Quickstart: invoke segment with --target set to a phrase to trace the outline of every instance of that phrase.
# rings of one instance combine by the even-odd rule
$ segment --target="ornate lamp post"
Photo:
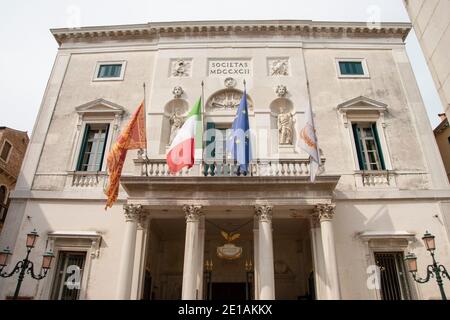
[[[435,277],[441,294],[442,300],[447,300],[443,285],[443,282],[442,278],[446,278],[450,280],[450,276],[445,267],[441,265],[436,262],[435,257],[434,250],[436,249],[435,244],[434,236],[427,231],[422,238],[425,244],[427,250],[429,251],[432,258],[432,264],[427,266],[427,273],[426,278],[417,277],[417,258],[414,253],[410,253],[404,258],[407,264],[408,270],[412,275],[414,280],[419,283],[424,283],[429,282],[430,278]]]
[[[206,260],[205,264],[205,268],[206,284],[206,300],[212,300],[212,278],[213,264],[212,260]]]
[[[253,281],[253,268],[252,261],[250,260],[245,262],[246,278],[246,300],[252,300],[251,287],[251,285]]]
[[[18,298],[22,282],[23,282],[26,273],[31,275],[31,277],[39,281],[46,277],[52,261],[54,257],[53,253],[47,251],[43,256],[42,264],[40,273],[37,276],[34,271],[34,263],[28,259],[31,251],[35,246],[37,239],[39,236],[35,230],[34,230],[27,235],[26,242],[27,252],[26,257],[22,260],[17,262],[13,270],[9,273],[2,271],[7,265],[9,256],[11,255],[11,251],[7,248],[0,252],[0,276],[4,278],[8,278],[12,276],[16,273],[19,273],[18,279],[15,291],[13,298],[15,300]]]

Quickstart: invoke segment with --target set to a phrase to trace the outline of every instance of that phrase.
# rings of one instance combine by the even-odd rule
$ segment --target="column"
[[[259,264],[259,300],[274,300],[275,298],[274,262],[273,257],[272,225],[272,206],[264,205],[255,205],[255,215],[258,222],[259,234],[258,238],[259,242],[258,258]]]
[[[143,206],[130,204],[131,205],[124,205],[124,212],[126,221],[125,226],[125,231],[122,245],[122,249],[119,264],[118,281],[116,297],[120,300],[126,300],[130,299],[132,281],[135,250],[136,242],[137,222],[143,211]]]
[[[259,234],[258,223],[256,220],[254,223],[253,236],[254,234],[254,263],[253,261],[254,267],[254,300],[259,300],[260,289],[259,278]]]
[[[133,273],[131,292],[131,300],[139,300],[142,298],[144,279],[145,281],[145,270],[147,258],[147,253],[148,233],[150,220],[150,216],[142,214],[137,222],[137,227],[136,244],[134,260]]]
[[[323,252],[325,263],[325,267],[327,278],[327,284],[329,288],[328,299],[335,300],[340,299],[340,289],[338,271],[334,237],[332,221],[334,214],[335,204],[318,204],[314,210],[320,222]]]
[[[311,235],[312,251],[314,272],[315,288],[315,294],[316,300],[323,300],[327,299],[329,290],[327,286],[327,278],[326,274],[324,258],[322,241],[320,225],[320,222],[317,215],[314,215],[311,220]]]
[[[197,296],[197,300],[202,300],[203,298],[203,283],[204,257],[205,235],[205,221],[204,217],[200,217],[199,228],[199,235],[197,243],[197,276],[196,280]]]
[[[186,218],[186,231],[185,242],[184,263],[183,272],[182,295],[182,300],[194,300],[198,297],[197,287],[198,257],[199,228],[202,206],[196,205],[184,205],[183,208]]]

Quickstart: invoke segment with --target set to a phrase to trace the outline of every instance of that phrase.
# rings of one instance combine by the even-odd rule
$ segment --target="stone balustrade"
[[[197,163],[190,169],[185,168],[175,175],[171,175],[165,159],[134,159],[136,167],[136,174],[142,176],[156,177],[183,176],[195,177],[202,176],[210,177],[215,176],[240,176],[239,171],[239,167],[237,163],[233,161],[229,162],[216,161],[206,162],[202,161]],[[310,163],[309,159],[281,159],[279,160],[259,159],[249,163],[249,172],[248,176],[269,176],[290,177],[288,176],[298,177],[309,176],[310,167]]]

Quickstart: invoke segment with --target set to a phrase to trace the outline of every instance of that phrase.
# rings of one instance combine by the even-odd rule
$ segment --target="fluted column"
[[[254,249],[254,300],[259,300],[260,289],[259,280],[259,230],[258,228],[259,222],[255,221],[254,224],[253,234],[254,240],[254,245],[253,243]]]
[[[124,212],[126,221],[125,226],[124,239],[123,237],[121,256],[119,263],[118,281],[116,297],[120,300],[126,300],[130,299],[133,274],[134,259],[136,242],[137,222],[143,214],[143,206],[130,204],[131,205],[124,205]]]
[[[197,288],[197,281],[199,253],[199,228],[202,206],[196,205],[184,205],[183,208],[186,218],[186,231],[185,242],[184,263],[183,272],[182,295],[182,300],[196,300],[198,295]]]
[[[258,249],[259,271],[259,300],[274,300],[275,298],[274,262],[273,255],[272,223],[272,206],[264,205],[255,205],[255,215],[258,222],[259,250]]]
[[[139,218],[137,222],[136,243],[133,271],[133,276],[131,290],[131,300],[140,300],[142,296],[143,292],[143,288],[145,277],[145,267],[147,259],[147,252],[148,236],[150,224],[150,216],[146,214],[142,214]]]
[[[328,295],[328,299],[337,300],[341,298],[336,254],[334,236],[332,221],[334,214],[335,205],[331,204],[320,204],[315,207],[315,213],[320,222],[322,240],[323,252],[325,263],[325,267],[327,278],[327,285],[329,290]]]

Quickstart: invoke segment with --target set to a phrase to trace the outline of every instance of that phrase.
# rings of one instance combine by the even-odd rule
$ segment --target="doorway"
[[[246,283],[212,283],[212,300],[235,300],[246,301]]]

